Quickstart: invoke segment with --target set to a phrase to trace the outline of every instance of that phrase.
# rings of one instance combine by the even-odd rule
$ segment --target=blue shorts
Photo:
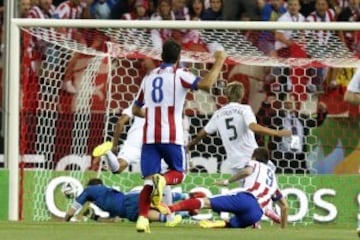
[[[130,221],[134,222],[137,220],[138,216],[138,212],[139,208],[138,207],[139,197],[139,193],[129,193],[125,195],[124,200],[124,205],[126,218]]]
[[[141,154],[141,160],[140,162],[142,175],[145,177],[153,175],[161,172],[161,160],[163,159],[168,166],[168,170],[175,170],[183,173],[186,168],[186,159],[184,147],[180,145],[174,144],[143,144]]]
[[[235,215],[230,219],[229,223],[229,227],[236,228],[245,228],[254,224],[260,220],[263,214],[263,212],[258,203],[256,198],[252,194],[245,192],[239,192],[233,195],[224,195],[216,196],[209,198],[211,205],[212,210],[219,212],[229,212]]]

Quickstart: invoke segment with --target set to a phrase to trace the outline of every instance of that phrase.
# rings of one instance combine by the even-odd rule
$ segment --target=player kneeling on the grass
[[[269,157],[268,151],[264,148],[256,148],[251,159],[245,168],[228,180],[224,183],[240,180],[238,179],[245,178],[245,182],[244,186],[246,190],[207,198],[198,198],[185,200],[173,205],[169,206],[169,208],[172,212],[179,211],[189,211],[202,208],[211,209],[217,212],[229,212],[235,215],[227,221],[207,221],[209,220],[200,221],[200,226],[206,228],[226,227],[235,228],[245,228],[251,226],[259,221],[263,214],[263,209],[272,201],[279,205],[281,210],[281,227],[285,228],[287,223],[288,211],[288,207],[286,199],[283,197],[278,187],[277,179],[275,173],[267,164]]]
[[[70,221],[74,214],[88,202],[94,203],[98,207],[102,210],[109,213],[109,218],[101,218],[95,214],[91,214],[90,218],[97,221],[113,221],[117,218],[123,218],[135,222],[138,217],[138,212],[139,192],[134,192],[124,193],[103,185],[102,180],[97,178],[89,179],[87,186],[84,190],[75,200],[71,207],[66,211],[65,221]],[[171,221],[167,221],[167,217],[158,211],[153,209],[149,211],[149,220],[154,221],[166,222],[166,226],[172,227],[175,226],[181,222],[182,218],[180,215],[176,215]]]

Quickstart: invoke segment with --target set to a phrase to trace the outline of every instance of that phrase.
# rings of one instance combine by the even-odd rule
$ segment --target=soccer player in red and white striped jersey
[[[281,219],[280,221],[282,229],[286,227],[288,214],[288,207],[286,199],[282,195],[279,189],[275,173],[271,167],[267,164],[269,157],[268,151],[261,147],[254,150],[252,159],[244,169],[229,179],[216,182],[217,185],[226,185],[245,177],[245,190],[206,198],[202,198],[190,199],[182,201],[169,207],[172,212],[186,210],[188,211],[202,208],[212,209],[216,212],[229,212],[235,214],[227,221],[201,221],[199,226],[206,228],[224,227],[235,228],[246,228],[260,221],[264,211],[263,209],[272,201],[279,205],[281,210]]]
[[[44,29],[39,30],[35,27],[33,31],[34,31],[37,37],[33,36],[29,36],[30,39],[28,48],[27,49],[31,60],[31,64],[33,71],[37,73],[39,71],[40,63],[47,47],[45,42],[41,42],[39,36],[50,35],[53,30],[47,31]],[[28,13],[27,18],[46,19],[51,19],[55,11],[55,7],[52,3],[52,0],[39,0],[38,5],[33,6]]]
[[[81,5],[80,4],[80,0],[67,0],[59,5],[56,9],[56,11],[54,17],[54,18],[63,19],[80,19],[81,15],[83,10]]]
[[[211,69],[203,79],[197,77],[187,70],[178,66],[180,59],[181,46],[173,40],[169,40],[164,43],[162,51],[162,57],[163,63],[157,68],[151,71],[143,80],[133,107],[133,112],[135,116],[145,117],[142,152],[140,161],[142,174],[145,179],[144,187],[141,192],[139,200],[139,217],[136,228],[140,232],[149,232],[148,214],[151,200],[154,206],[158,206],[162,199],[162,193],[164,185],[172,185],[181,183],[184,178],[184,172],[186,161],[185,156],[182,119],[183,108],[187,91],[200,89],[205,90],[209,90],[215,82],[220,72],[226,57],[225,52],[217,51],[214,55],[215,61]],[[169,167],[169,171],[164,174],[164,176],[160,175],[160,165],[162,157]]]
[[[307,22],[332,22],[336,20],[335,11],[332,9],[330,9],[327,0],[316,0],[316,11],[312,12],[306,19]],[[329,40],[332,34],[335,34],[330,31],[313,31],[313,34],[317,37],[317,41],[320,43],[318,44],[325,45]]]
[[[55,12],[56,7],[53,5],[51,0],[39,0],[39,5],[37,6],[33,6],[29,12],[27,16],[27,18],[31,18],[46,19],[52,18]]]
[[[59,5],[56,9],[54,16],[54,18],[61,19],[80,19],[83,11],[83,7],[80,0],[67,0]],[[74,95],[77,91],[74,85],[73,80],[73,74],[75,65],[80,55],[79,53],[74,53],[69,62],[67,66],[66,70],[64,74],[64,81],[63,86],[66,92]],[[66,37],[71,38],[77,41],[82,44],[86,45],[86,41],[80,32],[73,28],[58,28],[58,31],[62,34],[66,35]]]
[[[323,57],[327,56],[328,49],[337,47],[337,41],[333,41],[336,33],[332,31],[314,30],[316,31],[307,31],[307,34],[312,37],[307,41],[314,41],[316,45],[322,46],[320,48],[316,48],[317,53],[315,54],[322,55]],[[336,15],[333,9],[329,8],[329,4],[327,0],[315,0],[315,11],[311,13],[306,19],[307,22],[332,22],[336,21]],[[318,90],[322,90],[323,86],[324,77],[320,75],[325,75],[329,76],[330,80],[329,87],[331,88],[336,87],[337,83],[336,79],[338,73],[338,69],[334,68],[324,68],[323,70],[317,69],[318,77],[311,80],[313,80],[312,84],[315,84]]]

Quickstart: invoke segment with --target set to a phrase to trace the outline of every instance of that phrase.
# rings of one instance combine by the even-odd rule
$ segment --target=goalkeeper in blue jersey
[[[102,179],[94,178],[89,180],[87,186],[84,190],[75,200],[71,207],[66,211],[65,221],[69,221],[75,214],[75,213],[85,205],[85,203],[90,202],[94,204],[102,210],[109,213],[109,218],[103,219],[98,216],[93,214],[91,218],[98,221],[104,220],[109,222],[109,219],[114,219],[118,217],[134,222],[138,219],[138,208],[139,192],[124,193],[103,185]],[[166,221],[167,217],[156,210],[154,209],[149,212],[149,220],[154,221],[166,222],[165,226],[173,227],[180,223],[182,219],[181,215],[177,215],[170,221]]]

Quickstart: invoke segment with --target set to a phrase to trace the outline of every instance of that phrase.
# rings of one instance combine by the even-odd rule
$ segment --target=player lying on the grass
[[[202,139],[208,135],[217,132],[219,132],[226,151],[226,159],[230,166],[230,173],[235,174],[245,167],[247,163],[251,158],[254,151],[258,146],[255,137],[255,133],[263,135],[282,137],[291,136],[291,131],[286,129],[276,130],[265,127],[258,124],[255,116],[249,105],[241,103],[246,90],[241,82],[232,82],[227,84],[225,91],[225,93],[228,103],[214,113],[209,121],[204,128],[200,130],[196,137],[186,146],[190,149]],[[279,217],[270,209],[265,209],[265,215],[269,217],[275,222],[279,222]],[[240,187],[243,187],[243,179],[239,179],[239,183]],[[276,168],[270,160],[269,162],[271,168]]]
[[[228,180],[218,181],[217,184],[222,184],[239,180],[245,178],[244,188],[247,190],[228,194],[218,195],[207,198],[197,198],[184,200],[169,206],[170,212],[183,211],[189,211],[202,208],[211,209],[217,212],[228,212],[234,214],[228,221],[207,221],[209,220],[200,221],[200,226],[204,228],[229,227],[230,228],[245,228],[251,226],[259,221],[263,214],[263,210],[272,200],[281,208],[281,227],[285,228],[287,223],[288,211],[287,201],[282,195],[279,189],[277,179],[274,171],[268,165],[269,154],[267,149],[261,147],[254,150],[252,158],[248,163],[246,167]]]
[[[93,220],[102,220],[106,221],[113,220],[117,218],[124,218],[134,222],[138,219],[138,210],[139,192],[124,193],[103,185],[102,179],[94,178],[89,180],[87,186],[84,190],[75,200],[71,207],[66,211],[65,221],[69,221],[79,209],[83,207],[88,201],[93,203],[102,210],[109,213],[109,219],[103,219],[96,217],[98,216],[93,216]],[[152,209],[149,213],[149,220],[154,221],[166,222],[165,225],[171,227],[175,226],[180,223],[182,219],[181,215],[176,215],[171,221],[167,221],[166,215],[161,214],[158,210]]]

